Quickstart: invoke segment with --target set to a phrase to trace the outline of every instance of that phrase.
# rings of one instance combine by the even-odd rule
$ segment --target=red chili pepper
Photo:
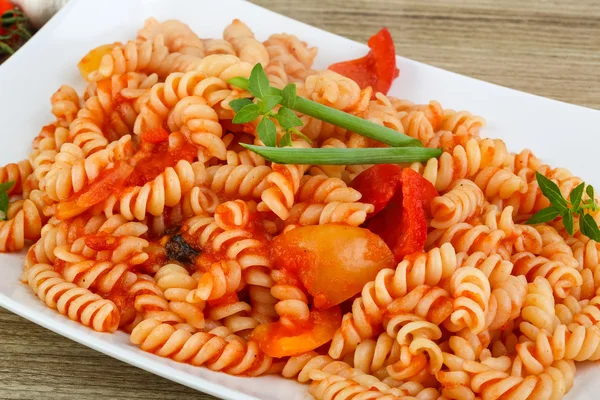
[[[400,262],[406,255],[419,251],[423,251],[427,235],[427,226],[425,214],[425,209],[429,209],[430,200],[437,195],[431,184],[415,171],[405,167],[401,175],[401,190],[397,190],[383,209],[375,216],[367,220],[364,227],[379,235],[383,239],[393,252],[396,262]]]
[[[402,168],[394,164],[383,164],[379,165],[375,165],[364,171],[353,179],[350,186],[362,193],[361,202],[374,205],[375,209],[368,217],[372,217],[379,213],[390,201],[401,185]]]
[[[333,64],[329,66],[329,69],[354,80],[363,90],[370,85],[373,89],[374,93],[380,92],[386,95],[389,90],[394,79],[399,76],[399,71],[396,67],[396,56],[394,42],[388,30],[384,27],[376,34],[369,39],[368,44],[371,50],[366,56],[358,59]]]

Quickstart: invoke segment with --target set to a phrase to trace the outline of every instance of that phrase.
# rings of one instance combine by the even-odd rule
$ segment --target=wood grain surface
[[[509,87],[576,104],[600,109],[600,2],[596,0],[544,0],[532,2],[520,0],[439,0],[433,1],[409,0],[254,0],[257,4],[323,29],[363,42],[382,26],[387,26],[393,34],[399,54],[419,61]],[[213,398],[110,358],[57,335],[0,308],[0,399],[148,399],[209,399]]]

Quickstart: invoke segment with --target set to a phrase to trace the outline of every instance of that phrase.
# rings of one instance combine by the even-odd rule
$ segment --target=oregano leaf
[[[282,128],[286,130],[303,125],[302,120],[290,109],[286,107],[281,107],[275,117],[279,123]]]
[[[282,104],[286,107],[292,109],[294,108],[296,101],[296,85],[294,84],[287,84],[282,91],[282,96],[283,100]]]
[[[562,216],[563,220],[563,224],[568,234],[572,236],[574,232],[574,225],[573,216],[570,210],[567,210]]]
[[[270,87],[268,78],[264,71],[263,66],[259,63],[254,66],[251,72],[248,84],[248,89],[252,95],[262,100],[269,92]]]
[[[292,143],[291,134],[288,130],[280,140],[279,143],[279,147],[292,147]]]
[[[236,114],[232,120],[233,123],[237,124],[241,124],[253,121],[255,119],[260,115],[260,109],[258,105],[253,103],[245,106],[238,112]]]
[[[581,217],[580,224],[580,229],[583,234],[587,236],[591,239],[597,242],[600,242],[600,229],[591,214],[586,214]]]
[[[252,104],[252,100],[247,98],[238,98],[240,99],[235,99],[229,102],[230,107],[237,113],[238,112],[246,106],[250,104]]]
[[[262,100],[262,109],[263,113],[266,113],[272,110],[276,105],[281,104],[282,100],[282,96],[274,95],[266,95]]]
[[[260,122],[257,127],[257,131],[259,139],[265,144],[265,146],[271,147],[275,147],[277,144],[277,140],[276,127],[274,123],[268,117],[264,117]]]
[[[526,223],[529,224],[537,224],[551,221],[561,214],[557,209],[552,206],[550,206],[539,211],[530,218]]]
[[[540,188],[545,197],[547,197],[551,204],[561,213],[568,209],[568,206],[566,201],[563,197],[557,184],[549,179],[541,173],[536,172],[536,178]]]
[[[586,183],[581,183],[581,184],[574,188],[571,192],[569,196],[569,200],[574,210],[577,210],[580,206],[584,190],[585,184]]]

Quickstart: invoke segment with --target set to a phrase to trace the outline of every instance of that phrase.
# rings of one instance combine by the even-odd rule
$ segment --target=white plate
[[[333,62],[358,57],[366,53],[366,46],[307,25],[239,0],[202,1],[186,0],[73,0],[23,48],[0,67],[0,164],[19,161],[28,154],[31,141],[43,125],[52,121],[49,103],[50,95],[64,82],[82,90],[83,83],[75,66],[80,58],[97,45],[133,38],[147,17],[153,16],[161,20],[175,18],[183,21],[202,37],[220,37],[223,29],[234,18],[243,19],[262,41],[272,33],[289,32],[320,48],[315,67],[322,69]],[[531,95],[472,79],[399,57],[400,78],[394,84],[390,94],[417,102],[425,102],[435,98],[446,108],[465,109],[486,118],[488,125],[483,131],[484,136],[503,138],[512,150],[529,147],[552,165],[565,167],[582,176],[590,183],[600,185],[600,178],[591,167],[600,144],[600,112]],[[182,364],[148,354],[131,345],[126,334],[98,334],[46,308],[19,280],[23,256],[1,254],[0,259],[0,306],[66,337],[123,361],[198,390],[228,399],[280,399],[283,392],[288,400],[308,398],[306,388],[294,382],[274,377],[252,378],[237,378]],[[593,399],[600,386],[591,376],[596,369],[579,365],[576,385],[569,395],[569,399]]]

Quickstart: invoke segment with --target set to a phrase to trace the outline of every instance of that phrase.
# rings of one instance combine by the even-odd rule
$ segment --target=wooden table
[[[397,53],[407,57],[480,79],[564,101],[600,109],[600,3],[596,0],[544,0],[543,7],[521,0],[438,0],[434,2],[413,0],[254,0],[257,4],[329,31],[364,42],[383,25],[388,26],[396,41]],[[0,399],[158,399],[208,399],[212,398],[115,360],[61,337],[0,308]]]

